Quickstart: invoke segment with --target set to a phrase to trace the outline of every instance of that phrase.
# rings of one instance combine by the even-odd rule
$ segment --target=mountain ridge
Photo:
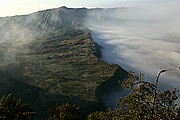
[[[0,27],[0,35],[5,35],[4,39],[0,41],[0,59],[2,62],[0,65],[0,83],[3,85],[0,89],[2,95],[11,92],[27,101],[31,105],[38,111],[46,110],[49,106],[57,103],[70,102],[75,103],[81,106],[85,113],[95,110],[104,108],[105,104],[103,100],[105,96],[109,95],[113,90],[120,90],[118,80],[124,80],[127,76],[127,72],[117,65],[110,65],[101,60],[100,61],[102,47],[93,41],[91,35],[91,30],[81,23],[81,19],[86,16],[84,7],[82,10],[84,14],[79,15],[79,9],[70,9],[70,13],[67,8],[61,8],[66,10],[68,10],[60,14],[56,8],[54,17],[49,10],[33,14],[31,19],[25,17],[27,16],[22,16],[11,18],[7,18],[8,20],[4,20],[4,27]],[[0,18],[0,26],[3,26],[2,20]],[[60,21],[53,20],[55,18]],[[39,16],[34,18],[35,15]],[[27,25],[27,28],[23,27]]]

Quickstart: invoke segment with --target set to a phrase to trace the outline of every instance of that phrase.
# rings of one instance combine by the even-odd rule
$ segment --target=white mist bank
[[[148,81],[155,81],[156,78],[159,71],[163,69],[167,69],[175,67],[179,65],[180,65],[180,33],[179,35],[171,33],[164,33],[160,31],[156,31],[144,34],[144,30],[142,35],[140,32],[143,30],[123,27],[107,26],[106,24],[106,27],[92,27],[93,33],[92,38],[93,36],[94,41],[96,42],[103,47],[102,52],[102,59],[107,62],[110,63],[115,63],[121,66],[125,69],[130,71],[134,71],[137,73],[144,73],[145,75],[144,79]],[[162,75],[160,81],[160,85],[164,88],[175,88],[173,87],[179,88],[180,84],[180,70],[176,69]],[[134,34],[133,30],[134,31],[135,31],[139,30],[139,34]]]
[[[117,64],[123,68],[128,71],[133,71],[137,73],[144,73],[144,80],[154,82],[160,70],[172,68],[177,67],[180,63],[180,34],[176,33],[171,33],[163,32],[160,28],[152,31],[146,31],[142,29],[138,28],[134,28],[127,26],[116,26],[109,25],[103,26],[99,26],[91,26],[91,30],[93,31],[92,37],[95,42],[102,46],[102,60],[103,60],[111,64]],[[177,68],[173,70],[162,74],[159,81],[159,89],[171,89],[175,88],[179,89],[180,83],[180,69]],[[109,107],[113,107],[116,103],[118,97],[124,97],[127,93],[127,91],[121,90],[110,94],[104,99],[104,103]],[[180,104],[180,99],[178,99],[178,104]]]
[[[179,32],[180,24],[180,13],[177,11],[180,10],[180,2],[176,0],[167,0],[164,2],[160,0],[155,1],[151,0],[153,2],[149,2],[138,5],[133,8],[124,8],[116,9],[109,11],[101,11],[95,14],[90,14],[89,16],[87,24],[93,32],[92,36],[95,42],[96,42],[103,47],[102,52],[102,59],[109,63],[113,63],[117,64],[121,66],[128,71],[134,71],[138,74],[139,73],[144,73],[145,75],[144,80],[149,81],[155,81],[158,74],[160,70],[164,69],[168,69],[176,67],[180,65],[180,30]],[[180,69],[175,69],[161,75],[159,84],[162,89],[179,88],[180,84]]]

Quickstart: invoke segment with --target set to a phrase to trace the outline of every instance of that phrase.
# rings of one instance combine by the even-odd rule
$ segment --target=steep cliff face
[[[101,54],[101,47],[94,42],[91,37],[91,31],[80,23],[86,15],[87,9],[84,8],[80,9],[69,9],[61,6],[61,8],[43,11],[24,16],[19,16],[3,18],[0,18],[0,33],[2,36],[0,44],[0,82],[1,88],[0,86],[1,95],[11,92],[27,101],[31,105],[38,111],[45,111],[50,105],[58,103],[70,102],[78,104],[81,106],[85,113],[103,107],[103,96],[110,93],[118,87],[117,81],[127,77],[127,72],[117,65],[110,65],[100,60]]]

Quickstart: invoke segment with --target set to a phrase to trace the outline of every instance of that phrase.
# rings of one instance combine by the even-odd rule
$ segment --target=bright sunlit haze
[[[100,7],[114,7],[125,6],[127,1],[135,1],[133,0],[105,0],[107,1],[101,0],[81,0],[50,0],[52,1],[46,0],[1,0],[0,9],[0,17],[10,16],[19,15],[27,14],[41,10],[53,8],[57,8],[63,6],[71,7],[74,8],[85,7],[89,8]]]

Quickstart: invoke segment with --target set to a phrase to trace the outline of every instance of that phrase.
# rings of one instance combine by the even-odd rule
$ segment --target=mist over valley
[[[154,81],[156,78],[159,71],[163,69],[168,69],[175,68],[175,69],[166,73],[161,76],[160,84],[161,88],[179,88],[180,84],[179,77],[180,79],[180,74],[178,69],[180,56],[180,33],[178,29],[180,27],[179,18],[179,13],[175,10],[180,9],[178,1],[176,5],[162,3],[157,5],[156,2],[153,4],[144,4],[140,6],[136,6],[135,8],[125,8],[113,9],[105,10],[95,14],[90,14],[90,19],[93,15],[99,20],[95,21],[87,18],[87,24],[93,32],[92,36],[95,42],[96,42],[103,47],[102,52],[102,59],[110,64],[114,63],[119,65],[128,71],[134,71],[138,73],[145,73],[144,79],[148,81]]]
[[[35,12],[31,14],[19,16],[5,17],[0,18],[0,80],[0,96],[8,93],[12,93],[22,98],[36,110],[42,112],[36,117],[41,119],[49,106],[58,103],[68,102],[80,105],[84,113],[82,114],[98,110],[103,110],[108,107],[114,107],[118,97],[127,95],[127,91],[123,90],[120,85],[128,76],[128,71],[133,71],[137,73],[144,73],[144,80],[149,81],[155,81],[159,70],[172,68],[174,69],[162,75],[159,84],[161,89],[179,88],[180,84],[180,72],[177,66],[180,66],[180,33],[178,29],[180,25],[179,21],[180,17],[176,10],[180,8],[177,4],[173,7],[166,4],[161,5],[157,4],[155,8],[147,4],[131,8],[129,7],[105,8],[68,8],[64,6],[59,8],[51,9]]]

